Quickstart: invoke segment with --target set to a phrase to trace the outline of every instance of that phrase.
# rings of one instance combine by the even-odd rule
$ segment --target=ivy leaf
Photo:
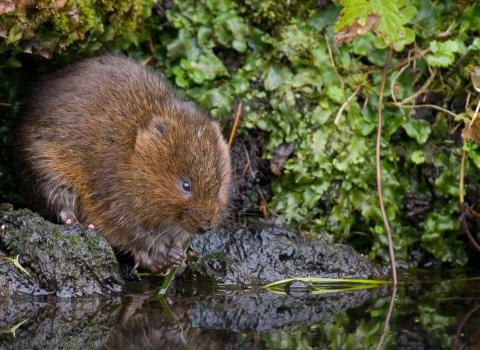
[[[407,4],[402,0],[393,0],[389,1],[377,0],[339,0],[340,5],[343,6],[338,20],[335,26],[335,39],[338,45],[352,40],[359,36],[364,34],[372,29],[383,41],[386,46],[393,45],[396,50],[402,50],[404,45],[412,42],[415,38],[415,33],[410,29],[405,27],[413,18],[416,13],[416,8]]]
[[[480,38],[478,37],[476,37],[473,41],[471,45],[468,48],[468,50],[476,51],[480,51]]]
[[[423,164],[425,161],[425,156],[423,151],[421,150],[417,150],[413,152],[412,152],[411,156],[410,156],[413,163],[418,164]]]
[[[276,65],[271,65],[268,69],[265,76],[264,81],[264,86],[267,91],[272,91],[276,89],[282,85],[286,79],[291,78],[291,72],[285,67],[280,67]]]
[[[216,56],[212,53],[206,53],[208,54],[201,55],[197,61],[193,61],[185,59],[181,59],[181,67],[185,69],[188,73],[190,77],[194,82],[199,84],[206,80],[212,80],[218,77],[227,75],[228,73],[222,61]]]
[[[465,46],[458,41],[453,40],[449,40],[444,42],[439,42],[434,40],[430,44],[430,49],[432,54],[427,55],[427,61],[430,66],[435,67],[447,67],[451,65],[454,61],[455,57],[455,53],[461,53],[465,51]]]
[[[424,120],[418,119],[409,118],[408,122],[403,125],[403,127],[408,135],[416,140],[420,144],[424,144],[427,140],[431,132],[431,128],[429,123]]]

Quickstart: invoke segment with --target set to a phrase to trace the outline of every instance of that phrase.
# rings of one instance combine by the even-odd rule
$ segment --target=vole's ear
[[[150,144],[151,145],[165,134],[165,125],[157,118],[154,117],[144,125],[139,128],[137,133],[136,140],[136,149],[140,148],[144,148],[146,146]]]
[[[156,131],[163,135],[165,131],[165,127],[163,123],[159,120],[157,119],[153,119],[152,121],[153,127]]]

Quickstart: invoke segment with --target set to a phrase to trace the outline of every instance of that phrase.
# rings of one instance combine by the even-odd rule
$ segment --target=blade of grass
[[[321,284],[331,284],[340,283],[357,284],[374,285],[389,284],[391,281],[383,280],[376,280],[354,279],[333,278],[311,277],[298,277],[294,278],[286,279],[270,283],[266,285],[262,286],[262,288],[267,289],[278,286],[285,285],[292,282],[301,282]]]
[[[165,277],[163,281],[159,291],[158,294],[162,296],[165,295],[173,280],[175,276],[179,266],[177,265],[173,265],[170,270],[168,274]],[[190,245],[190,244],[189,240],[184,244],[183,248],[185,253],[186,253]]]

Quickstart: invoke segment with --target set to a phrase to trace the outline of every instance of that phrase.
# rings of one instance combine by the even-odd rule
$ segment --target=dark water
[[[260,289],[224,289],[211,290],[200,281],[190,282],[177,280],[164,299],[155,295],[161,282],[153,279],[128,284],[124,294],[114,298],[98,299],[93,298],[69,300],[20,298],[0,301],[0,349],[243,349],[375,349],[382,336],[385,320],[391,301],[392,287],[386,286],[341,292],[329,290],[313,295],[303,290],[291,288],[285,294],[273,293]],[[429,271],[418,272],[404,276],[396,292],[388,332],[384,334],[383,349],[480,349],[480,280],[465,272],[436,273]]]

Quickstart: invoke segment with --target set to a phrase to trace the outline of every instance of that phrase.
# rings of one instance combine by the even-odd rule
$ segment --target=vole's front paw
[[[166,275],[170,269],[174,265],[178,265],[178,272],[182,273],[186,266],[185,259],[186,261],[186,256],[182,248],[176,247],[172,247],[165,253],[163,252],[157,255],[153,256],[149,254],[144,250],[140,250],[134,253],[135,268],[140,268],[148,271],[153,274]]]
[[[171,265],[178,265],[178,273],[182,273],[186,267],[186,255],[183,249],[179,247],[174,247],[170,248],[167,255],[168,263]]]
[[[163,257],[153,257],[143,250],[139,250],[133,254],[135,263],[135,268],[140,268],[149,272],[153,274],[164,275],[168,272],[170,267],[166,261]]]

